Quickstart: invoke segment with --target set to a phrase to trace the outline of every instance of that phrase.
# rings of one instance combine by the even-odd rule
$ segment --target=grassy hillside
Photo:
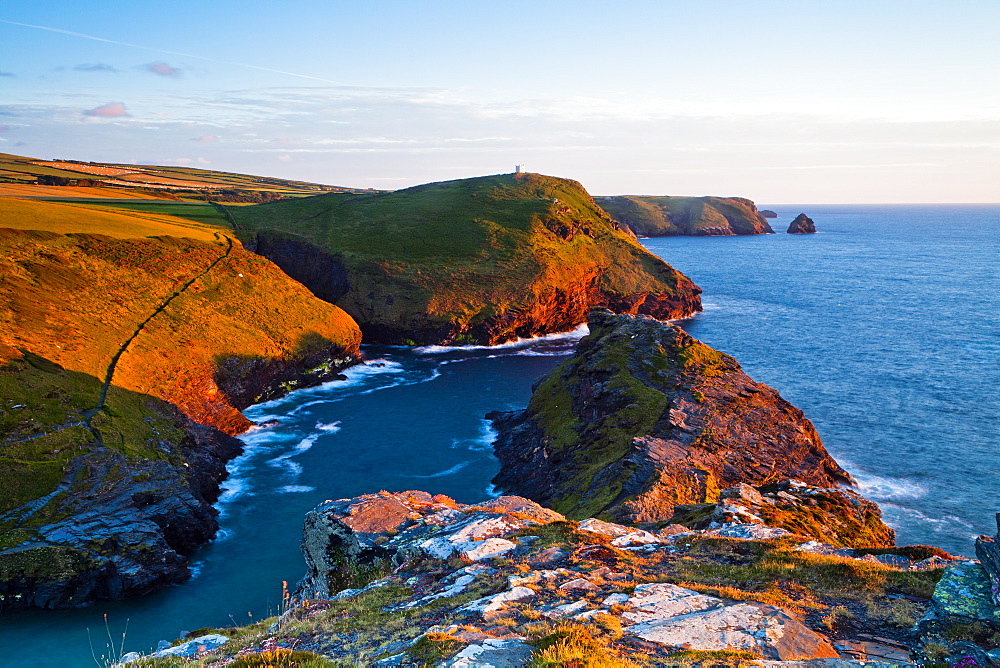
[[[250,425],[238,409],[299,385],[333,377],[338,369],[355,361],[361,331],[344,311],[319,299],[264,258],[246,251],[217,227],[166,215],[95,210],[85,206],[0,199],[0,295],[0,592],[22,593],[36,605],[58,604],[58,587],[37,589],[36,582],[63,578],[42,568],[49,550],[68,550],[87,573],[92,591],[109,591],[95,574],[118,548],[74,543],[76,534],[57,528],[80,514],[108,516],[106,532],[135,532],[132,515],[159,513],[169,548],[192,547],[211,536],[211,508],[190,509],[213,498],[225,456],[208,431],[193,425],[190,420],[235,435]],[[176,580],[187,569],[183,561],[162,565],[142,591]],[[115,542],[138,560],[152,558],[149,545],[167,545],[153,535],[153,543]],[[70,568],[65,578],[85,577]]]
[[[0,152],[0,196],[50,198],[127,198],[138,196],[155,199],[186,199],[242,202],[259,202],[284,197],[299,197],[324,192],[354,190],[349,188],[282,179],[185,167],[137,165],[60,160],[44,160]]]
[[[736,235],[769,233],[774,232],[751,200],[740,198],[645,196],[598,197],[598,202],[612,217],[630,228],[637,234],[645,236],[702,235]]]
[[[286,251],[289,243],[323,251],[332,270],[345,273],[342,294],[326,295],[358,320],[368,340],[388,342],[490,342],[572,327],[585,319],[588,306],[599,302],[621,311],[641,311],[664,317],[678,317],[699,309],[698,290],[689,280],[640,246],[601,210],[578,182],[534,174],[510,174],[428,184],[390,193],[364,194],[335,194],[229,209],[241,240],[274,260],[293,275],[303,262]],[[285,241],[285,261],[265,248],[276,240]]]
[[[0,227],[24,230],[43,230],[62,233],[90,233],[122,238],[137,238],[159,236],[183,237],[213,243],[218,241],[219,232],[229,231],[224,216],[214,205],[203,203],[119,203],[114,206],[82,203],[50,202],[0,197]]]

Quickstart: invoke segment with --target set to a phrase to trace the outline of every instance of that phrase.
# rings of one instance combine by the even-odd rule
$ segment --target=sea
[[[856,477],[860,491],[879,503],[900,544],[934,544],[956,554],[971,555],[975,535],[996,532],[995,515],[1000,506],[1000,205],[765,205],[780,215],[771,222],[778,234],[743,237],[683,237],[642,239],[642,243],[703,287],[704,312],[678,323],[695,337],[735,357],[752,377],[776,388],[812,420],[830,453]],[[303,514],[322,501],[384,490],[424,489],[470,503],[498,494],[489,482],[498,470],[486,412],[524,408],[534,382],[569,356],[586,328],[573,332],[492,347],[363,347],[367,364],[347,370],[343,379],[249,408],[245,413],[256,422],[278,421],[244,434],[245,452],[233,462],[219,506],[222,531],[193,556],[194,576],[189,582],[144,598],[63,611],[19,611],[0,614],[0,666],[106,666],[124,651],[146,651],[187,631],[252,622],[277,613],[284,584],[292,589],[306,569],[299,548]],[[783,230],[800,211],[817,221],[817,235],[787,235]]]

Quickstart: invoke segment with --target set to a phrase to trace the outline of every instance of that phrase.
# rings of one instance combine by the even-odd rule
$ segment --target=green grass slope
[[[215,525],[210,506],[224,472],[223,462],[238,452],[222,433],[237,434],[251,425],[239,409],[301,385],[333,378],[339,369],[356,361],[361,330],[343,310],[319,299],[269,261],[246,250],[216,227],[167,215],[93,210],[83,206],[0,199],[3,223],[35,229],[0,228],[0,603],[48,606],[81,603],[64,595],[53,580],[77,582],[67,589],[98,597],[142,592],[176,581],[187,567],[171,550],[186,550],[211,537]],[[151,554],[157,555],[160,571],[128,587],[117,584],[108,556],[127,554],[145,569]],[[100,517],[111,546],[79,544],[61,526]],[[51,550],[64,551],[78,567],[56,572],[42,569]],[[144,534],[142,543],[122,537]]]
[[[645,236],[668,236],[681,235],[704,236],[761,234],[773,232],[766,220],[759,212],[752,201],[741,198],[646,196],[598,197],[598,202],[614,219],[627,226],[637,234]]]
[[[358,321],[368,341],[392,343],[495,343],[512,338],[569,329],[585,320],[588,307],[599,303],[619,312],[639,312],[665,318],[685,316],[700,309],[699,289],[686,277],[644,249],[601,210],[578,182],[534,174],[507,174],[428,184],[390,193],[326,195],[246,207],[228,207],[238,234],[247,246],[268,257],[323,297],[340,305]],[[339,280],[320,287],[323,275],[339,274]]]
[[[0,194],[20,196],[100,198],[115,197],[115,191],[125,196],[136,190],[151,198],[188,199],[240,202],[260,202],[285,197],[299,197],[324,192],[354,190],[349,188],[276,178],[187,167],[88,162],[69,160],[44,160],[0,152]],[[4,184],[22,187],[21,191],[4,193]]]

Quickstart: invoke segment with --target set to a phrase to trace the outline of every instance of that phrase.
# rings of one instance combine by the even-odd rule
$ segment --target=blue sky
[[[517,162],[534,171],[578,179],[594,194],[742,195],[763,202],[1000,202],[1000,3],[995,0],[935,2],[691,1],[681,2],[444,1],[160,2],[99,2],[7,3],[0,11],[0,151],[37,157],[200,166],[359,187],[396,188],[436,180],[510,171]]]

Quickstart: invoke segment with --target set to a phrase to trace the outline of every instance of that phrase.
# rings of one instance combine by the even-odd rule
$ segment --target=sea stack
[[[758,212],[765,218],[777,218],[778,214],[774,211],[765,209]]]
[[[803,213],[800,213],[792,222],[789,226],[787,233],[792,234],[809,234],[816,233],[816,229],[813,220],[808,217]]]

